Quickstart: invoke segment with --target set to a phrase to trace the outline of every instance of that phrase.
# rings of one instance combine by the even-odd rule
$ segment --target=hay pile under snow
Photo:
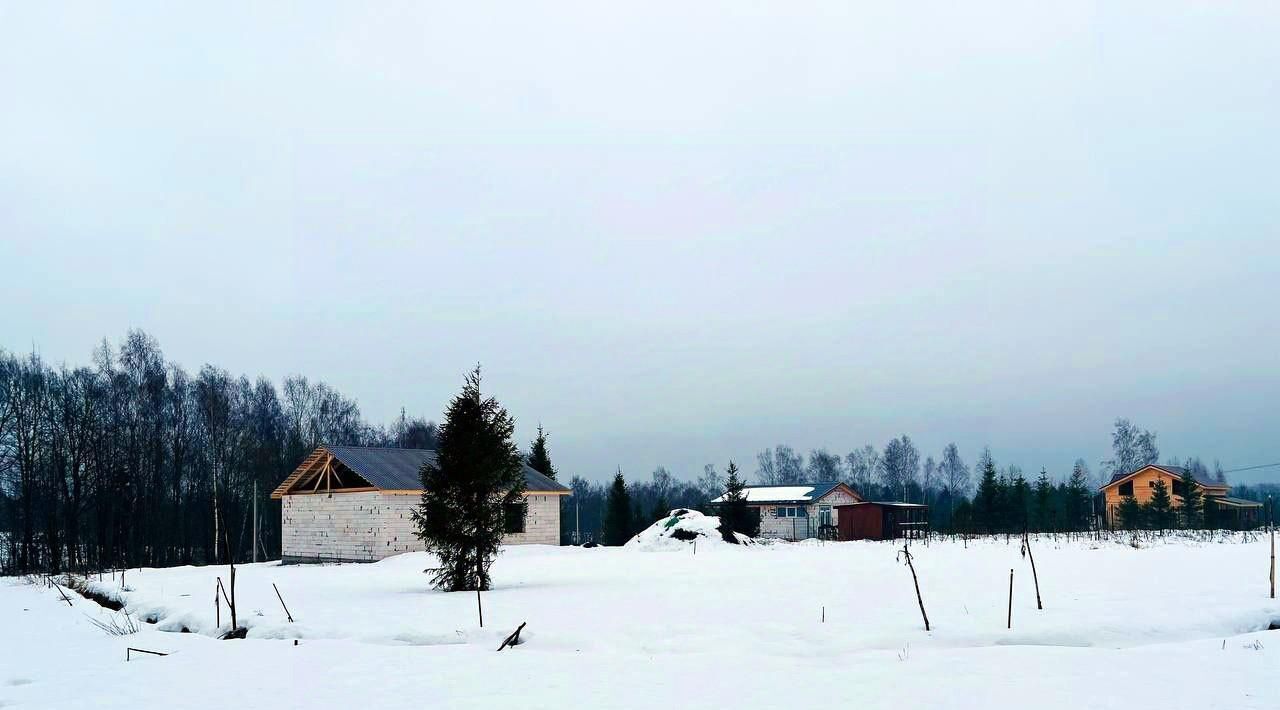
[[[626,547],[648,550],[682,549],[696,540],[711,544],[750,544],[754,542],[750,537],[737,533],[723,534],[720,528],[720,518],[716,516],[708,516],[696,511],[685,509],[677,509],[671,511],[669,516],[659,520],[626,543]]]

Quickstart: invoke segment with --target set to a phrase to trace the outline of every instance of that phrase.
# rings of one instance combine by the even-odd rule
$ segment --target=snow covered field
[[[1117,543],[1059,542],[1044,536],[1034,546],[1045,610],[1036,611],[1031,571],[1015,539],[911,546],[933,632],[924,632],[909,573],[889,543],[809,543],[742,546],[700,542],[697,549],[508,547],[493,568],[496,588],[484,595],[484,629],[478,628],[474,593],[445,594],[427,589],[427,554],[402,555],[373,565],[283,566],[273,563],[239,567],[237,590],[247,641],[214,641],[213,586],[226,567],[129,570],[123,592],[109,574],[100,586],[121,598],[134,615],[159,619],[131,636],[111,637],[89,622],[112,614],[78,595],[69,608],[56,591],[8,579],[0,581],[0,708],[361,708],[618,707],[777,705],[808,707],[1280,708],[1280,632],[1265,630],[1280,619],[1280,603],[1267,598],[1267,542],[1158,542],[1136,549]],[[496,653],[500,639],[526,621],[522,646]],[[1009,568],[1015,569],[1013,630],[1005,629]],[[127,646],[172,653],[124,660]],[[272,588],[277,583],[297,623],[288,623]]]

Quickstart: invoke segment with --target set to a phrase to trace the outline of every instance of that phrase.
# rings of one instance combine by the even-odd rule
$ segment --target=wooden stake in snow
[[[127,662],[131,660],[131,653],[135,652],[152,655],[161,656],[167,656],[167,653],[152,651],[131,647],[126,649],[126,660]]]
[[[1270,598],[1276,599],[1276,565],[1275,542],[1275,531],[1273,526],[1270,536],[1271,545],[1270,564]]]
[[[289,622],[293,623],[294,621],[287,607],[283,601],[282,597],[275,583],[272,584],[273,588],[285,612]]]
[[[221,625],[220,618],[220,601],[221,577],[216,577],[217,581],[215,587],[215,609],[216,629],[220,629]]]
[[[482,563],[479,559],[477,562],[477,582],[476,586],[477,604],[479,619],[479,624],[480,628],[483,628],[483,613],[481,599],[481,589],[483,577],[483,572]]]
[[[1038,582],[1038,576],[1027,532],[1024,529],[1023,546],[1022,551],[1029,559],[1033,572],[1033,579],[1035,590],[1037,606],[1037,610],[1043,610]]]
[[[517,629],[504,640],[497,650],[500,651],[509,646],[512,647],[520,643],[519,636],[522,630],[525,626],[527,622],[522,622]]]
[[[1012,599],[1014,570],[1010,568],[1009,585],[1008,610],[1007,624],[1007,628],[1011,630]]]
[[[918,583],[918,579],[913,566],[912,556],[904,542],[904,547],[899,553],[900,557],[905,558],[905,562],[911,572],[912,576],[918,603],[924,623],[926,631],[930,631],[930,624],[923,603]]]
[[[58,594],[63,595],[63,600],[69,606],[74,606],[72,600],[54,580],[51,576],[49,580],[50,585],[54,586],[55,590],[58,590]],[[1272,568],[1271,577],[1272,582],[1271,589],[1271,596],[1275,596],[1275,572]],[[1275,550],[1271,549],[1271,562],[1275,563]],[[1273,563],[1272,567],[1276,566]]]

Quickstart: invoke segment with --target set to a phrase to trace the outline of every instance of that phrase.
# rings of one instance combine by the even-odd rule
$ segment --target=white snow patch
[[[967,707],[975,697],[991,708],[1034,706],[1048,710],[1094,707],[1130,710],[1216,707],[1274,709],[1280,693],[1280,633],[1262,630],[1280,618],[1280,604],[1268,597],[1268,540],[1237,535],[1206,541],[1155,537],[1136,550],[1123,539],[1071,541],[1046,535],[1033,538],[1044,610],[1037,610],[1029,565],[1015,540],[934,541],[910,547],[933,632],[924,632],[909,571],[896,557],[901,544],[872,542],[779,544],[741,549],[718,541],[715,518],[688,515],[683,525],[704,531],[696,554],[647,554],[645,546],[588,549],[530,546],[506,548],[493,566],[494,590],[483,593],[484,627],[478,625],[475,593],[434,592],[422,570],[436,563],[427,553],[412,553],[365,565],[246,565],[236,568],[240,623],[250,628],[247,640],[217,641],[212,592],[226,566],[129,570],[126,591],[107,575],[103,582],[137,619],[153,613],[161,619],[128,637],[109,636],[89,622],[113,614],[78,596],[70,608],[56,591],[0,579],[0,702],[25,708],[90,708],[133,710],[179,704],[190,710],[221,710],[227,707],[389,708],[583,707],[652,707],[656,693],[708,708],[778,696],[798,705],[851,704],[870,710],[900,708],[904,686],[919,707]],[[1213,683],[1151,683],[1167,668],[1193,668]],[[520,647],[496,652],[500,640],[525,621]],[[1012,630],[1006,629],[1009,568],[1015,569]],[[271,585],[277,584],[297,622],[289,623]],[[171,653],[162,657],[136,654],[125,664],[126,647]],[[811,677],[838,678],[839,685],[795,682]],[[747,678],[726,686],[706,679]],[[195,633],[164,633],[184,625]]]
[[[719,517],[705,515],[697,511],[685,509],[671,510],[669,516],[658,521],[626,543],[624,547],[649,551],[687,549],[695,540],[710,544],[730,544],[725,541],[719,529],[720,523]],[[741,545],[751,544],[754,540],[739,533],[733,533]]]
[[[776,486],[750,487],[744,488],[743,493],[746,500],[753,503],[761,503],[802,500],[811,500],[815,486]],[[716,503],[723,502],[724,494],[710,502]]]

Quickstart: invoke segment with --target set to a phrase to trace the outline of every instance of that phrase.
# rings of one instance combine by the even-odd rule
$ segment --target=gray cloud
[[[212,8],[11,5],[0,11],[0,338],[13,350],[36,344],[51,360],[85,361],[96,340],[141,326],[190,369],[207,360],[249,374],[308,373],[358,398],[367,417],[388,421],[401,406],[436,417],[470,365],[483,361],[491,387],[520,420],[523,439],[544,421],[561,469],[599,479],[619,465],[642,476],[660,463],[685,476],[733,457],[751,471],[754,451],[779,442],[844,451],[906,432],[935,456],[952,439],[970,461],[988,443],[1001,461],[1063,473],[1075,457],[1102,458],[1112,418],[1122,415],[1159,432],[1164,455],[1217,457],[1228,467],[1280,460],[1275,437],[1280,396],[1280,234],[1275,167],[1280,161],[1279,14],[1273,5],[1017,8],[971,4],[851,9],[844,3],[785,6],[566,3],[351,5],[234,3]]]

